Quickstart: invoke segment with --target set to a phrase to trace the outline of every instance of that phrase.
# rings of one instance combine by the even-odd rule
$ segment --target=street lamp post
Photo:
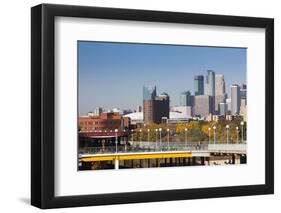
[[[157,144],[158,146],[157,142],[158,144],[157,140],[158,134],[158,129],[155,129],[155,135],[156,133],[155,142],[156,146],[155,146],[157,150]]]
[[[229,125],[226,125],[227,139],[227,145],[229,142]]]
[[[115,144],[116,150],[115,150],[117,154],[118,150],[118,137],[117,132],[118,134],[118,129],[115,129],[115,136],[116,136],[115,140]]]
[[[161,136],[162,128],[159,128],[159,134],[160,148],[161,152],[162,150],[162,137]]]
[[[141,147],[142,137],[142,129],[140,129],[140,135],[139,140],[140,144],[139,144]]]
[[[243,132],[244,126],[244,122],[242,120],[241,125],[241,136],[242,138],[241,143],[244,143],[244,137]]]
[[[133,145],[134,139],[133,133],[135,131],[133,129],[131,130],[132,134],[132,138],[131,136],[132,142]]]
[[[214,133],[214,144],[216,144],[216,126],[213,127]]]
[[[208,128],[209,138],[209,145],[211,142],[211,127]]]
[[[104,152],[105,148],[105,140],[102,140],[102,149]],[[106,133],[107,133],[107,130],[103,131]]]
[[[169,135],[170,129],[169,128],[167,129],[168,139],[167,137],[168,141],[168,151],[170,149],[169,140]]]
[[[127,142],[124,136],[127,134],[124,134],[123,138],[124,144],[124,148],[126,152],[127,149],[127,145],[126,147],[127,143]],[[124,128],[123,132],[126,133],[126,130]]]
[[[187,130],[189,129],[185,128],[185,148],[187,148]]]
[[[148,140],[147,138],[148,141],[148,145],[150,149],[150,129],[147,130],[148,136]]]
[[[236,126],[237,136],[237,145],[239,142],[239,128],[240,127]]]
[[[115,136],[116,136],[115,140],[116,150],[115,149],[117,155],[118,150],[118,129],[115,129]],[[115,160],[115,169],[119,169],[119,161],[117,157]]]

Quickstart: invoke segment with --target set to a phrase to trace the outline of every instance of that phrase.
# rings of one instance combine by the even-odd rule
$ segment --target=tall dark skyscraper
[[[194,92],[195,96],[198,95],[203,95],[204,93],[204,76],[202,75],[197,75],[195,76],[194,77]]]
[[[205,95],[214,96],[215,96],[215,72],[211,70],[208,70],[207,73],[206,80]]]
[[[161,123],[163,118],[169,119],[169,97],[167,93],[163,93],[160,95],[155,97],[155,99],[153,103],[154,107],[153,116],[153,122],[156,123]]]
[[[241,84],[240,89],[240,90],[241,99],[246,99],[247,97],[247,88],[246,84]]]

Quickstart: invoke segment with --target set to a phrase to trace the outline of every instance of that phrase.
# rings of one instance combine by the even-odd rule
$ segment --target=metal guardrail
[[[167,151],[183,151],[202,150],[207,150],[201,146],[196,146],[196,145],[184,147],[167,146],[163,145],[161,146],[154,147],[146,146],[141,146],[143,147],[137,146],[133,146],[135,147],[129,146],[119,146],[116,148],[115,146],[103,147],[98,147],[92,148],[94,147],[80,148],[79,150],[79,154],[97,154],[114,153],[118,152],[119,153],[129,153],[144,152],[148,152]]]
[[[96,154],[119,153],[126,153],[147,152],[170,151],[211,151],[216,152],[223,151],[232,152],[230,151],[237,152],[246,152],[246,144],[224,144],[220,143],[216,144],[186,143],[188,144],[182,143],[169,143],[169,145],[166,143],[160,145],[159,143],[157,144],[154,142],[143,143],[141,142],[134,142],[129,145],[113,146],[91,147],[89,147],[79,148],[79,154]]]

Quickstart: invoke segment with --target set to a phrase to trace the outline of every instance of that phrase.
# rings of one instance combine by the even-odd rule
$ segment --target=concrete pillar
[[[115,170],[118,170],[119,168],[119,161],[116,157],[115,162]]]
[[[240,164],[241,162],[240,163],[241,155],[236,155],[236,164]]]

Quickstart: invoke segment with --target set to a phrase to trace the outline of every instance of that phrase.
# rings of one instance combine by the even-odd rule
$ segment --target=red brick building
[[[130,123],[130,119],[128,117],[124,117],[119,113],[109,112],[111,113],[102,113],[98,116],[83,116],[79,118],[79,129],[82,131],[104,130],[108,130],[123,129],[129,128]]]

